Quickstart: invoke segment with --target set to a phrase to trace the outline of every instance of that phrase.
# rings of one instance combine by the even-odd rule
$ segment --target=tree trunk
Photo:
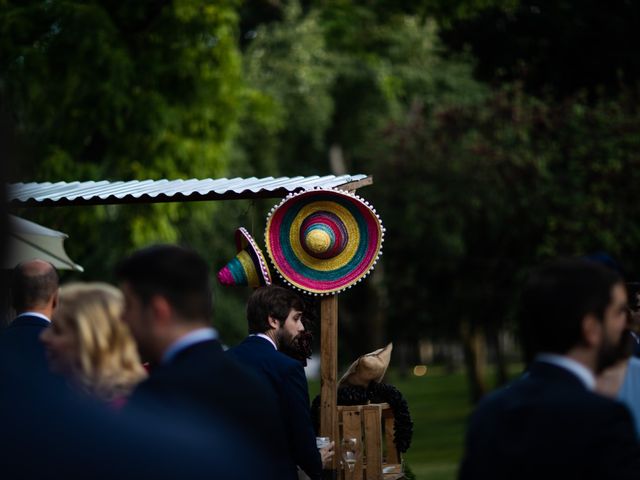
[[[462,320],[460,328],[461,338],[462,338],[465,363],[469,384],[471,400],[475,404],[483,397],[486,392],[485,380],[486,354],[485,337],[478,327],[472,326],[468,320]]]
[[[494,325],[490,325],[488,329],[488,340],[493,349],[495,354],[496,372],[496,386],[501,386],[507,383],[509,379],[506,359],[502,343],[500,340],[500,333],[498,327]]]

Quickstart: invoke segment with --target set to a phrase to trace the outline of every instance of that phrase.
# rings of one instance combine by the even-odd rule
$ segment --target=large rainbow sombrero
[[[224,267],[218,272],[217,277],[221,284],[226,286],[241,285],[250,286],[256,288],[260,286],[269,285],[272,283],[269,268],[261,250],[255,241],[249,233],[243,226],[236,230],[235,237],[237,251],[237,255]]]
[[[373,208],[360,197],[344,191],[328,189],[315,189],[289,195],[269,213],[265,236],[268,254],[279,275],[291,286],[310,293],[322,295],[336,293],[346,289],[363,279],[373,268],[381,252],[384,232],[380,219]]]

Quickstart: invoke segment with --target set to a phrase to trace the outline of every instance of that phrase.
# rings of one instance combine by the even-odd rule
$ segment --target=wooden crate
[[[354,406],[338,406],[339,435],[336,444],[336,456],[341,459],[340,443],[342,438],[356,438],[360,440],[360,451],[353,472],[349,472],[345,465],[340,471],[340,479],[347,480],[395,480],[403,477],[401,456],[397,450],[393,441],[394,431],[394,419],[393,412],[387,403]]]

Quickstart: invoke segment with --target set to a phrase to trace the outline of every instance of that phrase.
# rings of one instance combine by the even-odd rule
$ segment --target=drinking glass
[[[354,438],[343,438],[341,444],[341,451],[343,460],[352,476],[357,458],[358,454],[358,439]]]
[[[327,447],[330,443],[330,437],[316,437],[316,445],[318,449],[321,449]]]

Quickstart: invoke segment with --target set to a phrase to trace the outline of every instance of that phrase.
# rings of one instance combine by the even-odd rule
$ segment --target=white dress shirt
[[[24,312],[15,317],[14,321],[19,318],[25,316],[34,316],[42,319],[48,322],[49,323],[51,323],[51,321],[48,317],[41,313],[35,312]]]

